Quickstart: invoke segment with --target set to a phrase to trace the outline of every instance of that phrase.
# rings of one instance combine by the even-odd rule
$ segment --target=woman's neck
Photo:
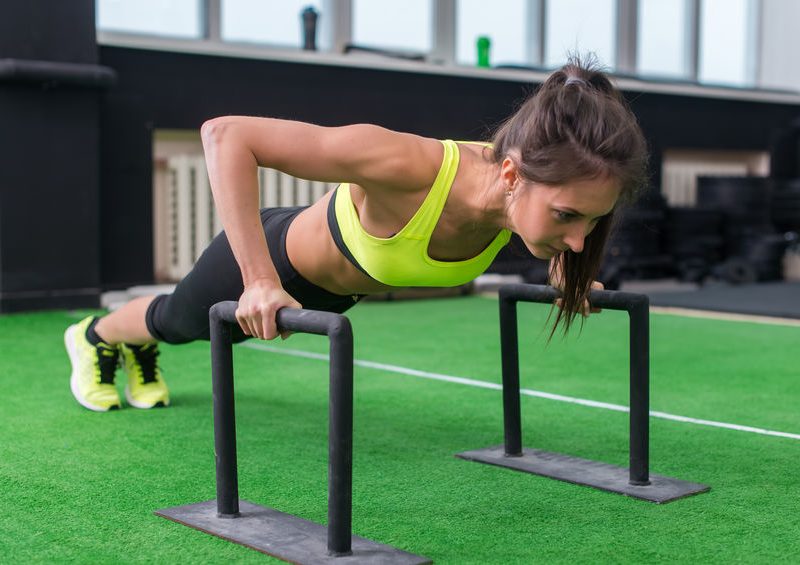
[[[479,153],[476,158],[471,164],[474,173],[470,176],[472,189],[468,205],[471,219],[478,229],[497,230],[507,228],[507,199],[500,173],[500,166]]]

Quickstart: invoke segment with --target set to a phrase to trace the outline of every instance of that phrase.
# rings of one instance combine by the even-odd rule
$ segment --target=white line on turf
[[[697,318],[701,318],[737,322],[796,327],[800,326],[800,319],[784,318],[780,317],[730,313],[704,310],[699,310],[675,307],[666,307],[650,306],[650,312],[657,314]]]
[[[355,359],[353,364],[357,366],[429,379],[495,390],[503,390],[500,384],[461,377],[424,371],[393,365]],[[658,411],[650,411],[650,417],[686,423],[727,429],[744,432],[800,440],[800,434],[796,434],[748,426],[687,417]],[[521,389],[521,394],[534,397],[621,412],[629,413],[629,407],[620,405],[560,395],[529,389]],[[239,346],[267,352],[328,362],[328,355],[292,349],[281,348],[254,342],[245,342]]]
[[[677,307],[656,306],[650,305],[650,314],[664,315],[735,322],[740,322],[771,325],[795,327],[800,326],[800,319],[774,316],[749,314],[744,314]],[[488,300],[497,301],[497,292],[485,292],[477,295]]]

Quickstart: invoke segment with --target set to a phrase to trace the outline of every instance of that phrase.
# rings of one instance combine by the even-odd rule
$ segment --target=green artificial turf
[[[502,443],[501,392],[370,368],[356,367],[353,533],[446,563],[767,563],[800,561],[800,516],[798,509],[800,441],[653,418],[651,422],[651,472],[711,485],[711,492],[661,505],[454,458],[453,453]],[[271,558],[153,515],[155,509],[212,499],[215,493],[208,343],[162,347],[162,364],[174,398],[172,407],[148,412],[129,408],[102,415],[83,409],[72,398],[68,387],[69,364],[61,342],[64,328],[87,313],[56,312],[0,316],[0,415],[0,561],[106,563],[141,561],[168,563],[269,562]],[[800,370],[796,351],[800,328],[655,315],[651,317],[651,409],[685,416],[800,434]],[[327,418],[327,365],[322,361],[263,351],[249,343],[235,348],[240,497],[322,523],[326,522]],[[454,299],[362,304],[351,310],[357,359],[500,383],[497,301],[480,297]],[[610,311],[589,320],[582,332],[547,344],[546,307],[519,305],[522,387],[627,406],[627,317]],[[627,457],[627,417],[626,413],[522,396],[523,444],[625,466]],[[267,344],[282,349],[326,353],[327,341],[319,336],[295,335],[285,342]]]

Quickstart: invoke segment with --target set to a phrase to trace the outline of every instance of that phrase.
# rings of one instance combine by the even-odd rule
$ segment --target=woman
[[[225,231],[215,239],[171,295],[139,298],[103,318],[88,318],[66,330],[65,341],[72,364],[71,389],[79,403],[100,412],[121,407],[113,381],[118,354],[128,375],[127,401],[138,408],[168,405],[169,395],[157,363],[157,341],[180,343],[209,338],[208,309],[219,300],[238,300],[239,340],[254,337],[270,340],[277,336],[276,311],[286,307],[344,312],[364,295],[403,286],[457,286],[481,275],[514,231],[536,257],[551,260],[551,281],[564,291],[557,319],[567,331],[578,310],[588,316],[587,296],[599,267],[618,203],[631,198],[645,180],[646,146],[636,120],[606,75],[573,59],[548,79],[497,132],[491,144],[443,141],[388,130],[370,125],[323,127],[292,121],[247,117],[221,117],[205,123],[201,130],[212,191]],[[342,184],[310,207],[258,210],[257,166],[270,167],[298,177]]]

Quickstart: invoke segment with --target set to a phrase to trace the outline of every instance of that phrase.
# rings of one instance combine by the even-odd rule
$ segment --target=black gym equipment
[[[770,176],[774,179],[795,179],[800,177],[800,118],[790,119],[784,127],[772,131],[770,142]]]
[[[716,208],[704,208],[672,207],[667,210],[667,218],[664,224],[663,233],[664,251],[673,258],[673,266],[679,279],[688,282],[701,282],[710,272],[712,267],[723,260],[724,241],[722,234],[723,212]]]
[[[239,500],[237,468],[231,328],[236,323],[235,312],[238,303],[229,301],[215,304],[209,311],[211,345],[217,498],[213,500],[158,510],[157,515],[294,563],[363,562],[378,564],[402,563],[407,564],[430,563],[429,559],[352,535],[353,336],[349,320],[340,314],[284,308],[277,313],[277,326],[282,331],[327,335],[330,340],[329,467],[328,476],[328,527],[271,508]],[[609,291],[591,291],[590,300],[597,307],[628,311],[630,316],[631,388],[630,431],[630,469],[545,451],[522,448],[521,435],[519,369],[516,305],[518,301],[552,303],[560,294],[550,286],[516,284],[500,288],[500,305],[505,445],[457,454],[462,458],[516,469],[660,503],[707,491],[709,486],[649,474],[649,307],[646,295]]]
[[[715,208],[724,212],[723,230],[726,247],[726,256],[731,257],[744,255],[749,242],[757,235],[774,233],[774,229],[770,222],[770,186],[769,179],[765,177],[720,177],[700,176],[697,181],[697,207]]]
[[[620,209],[617,223],[612,232],[598,279],[609,289],[617,289],[624,280],[661,278],[671,271],[672,259],[661,251],[660,236],[665,220],[667,208],[666,200],[658,190],[647,190],[634,205]]]
[[[278,312],[277,323],[281,331],[327,335],[330,340],[330,397],[329,420],[328,523],[326,527],[274,509],[239,500],[238,495],[231,325],[237,323],[235,318],[236,302],[229,301],[216,304],[210,309],[210,316],[217,496],[216,500],[158,510],[157,515],[294,563],[338,563],[413,564],[430,563],[429,559],[351,535],[352,495],[353,363],[353,338],[349,320],[342,315],[325,312],[284,308]]]
[[[744,284],[759,281],[780,280],[783,276],[782,258],[789,242],[782,233],[776,233],[776,220],[790,220],[792,212],[791,197],[787,198],[786,182],[764,177],[698,177],[698,205],[718,208],[724,215],[723,230],[725,245],[725,260],[713,266],[711,271],[716,277],[733,284]],[[781,191],[776,201],[776,189]],[[788,227],[784,221],[780,228]]]
[[[800,178],[796,179],[788,180],[773,179],[772,184],[773,188],[772,192],[773,198],[772,197],[771,218],[773,223],[780,231],[800,231]]]
[[[546,451],[522,448],[521,433],[518,335],[516,303],[520,301],[552,304],[560,295],[554,288],[547,286],[515,284],[502,287],[499,292],[505,445],[458,453],[460,458],[514,469],[600,489],[654,502],[661,503],[708,491],[710,486],[649,474],[649,303],[646,295],[623,292],[592,290],[589,299],[593,306],[608,309],[628,311],[630,319],[630,468],[626,468]]]

